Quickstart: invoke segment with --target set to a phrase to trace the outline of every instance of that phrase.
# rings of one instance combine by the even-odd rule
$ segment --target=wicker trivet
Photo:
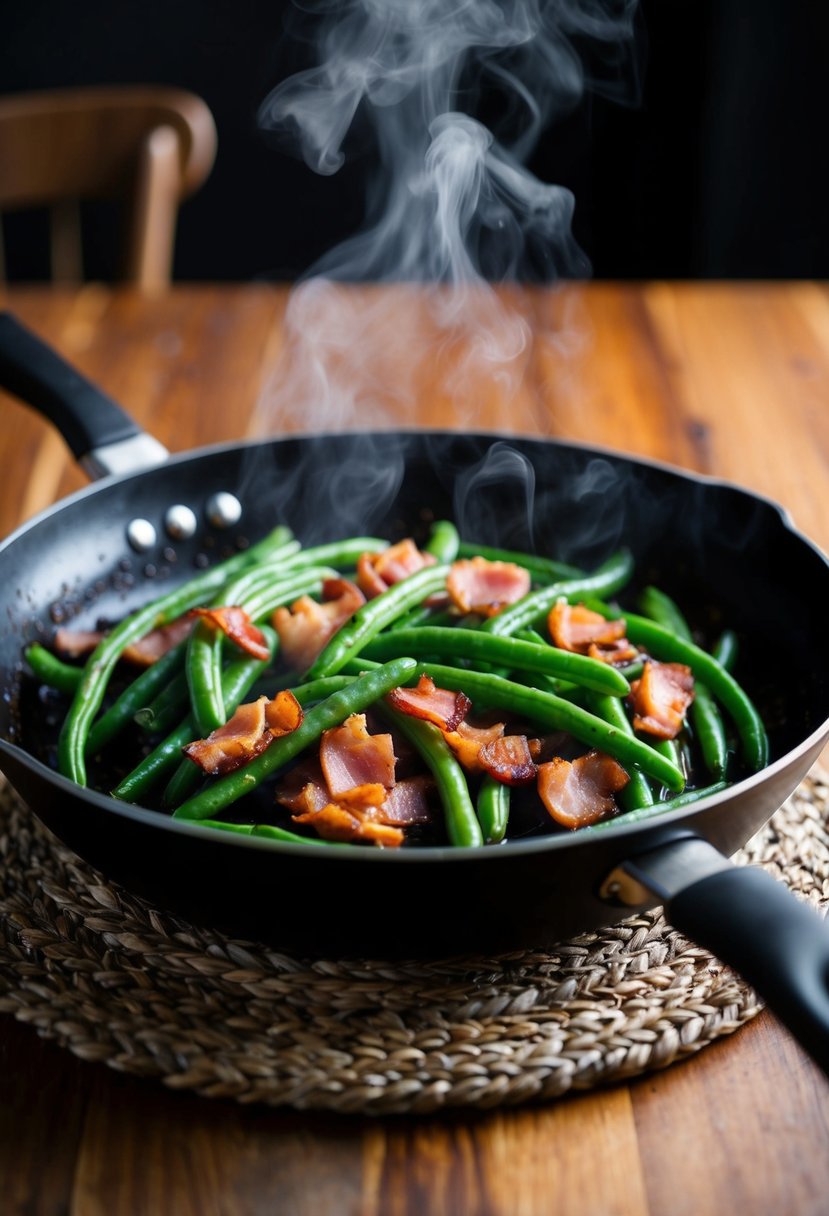
[[[363,1113],[420,1112],[463,1106],[483,1108],[549,1098],[666,1066],[737,1029],[761,1007],[753,992],[727,968],[674,932],[657,912],[636,916],[612,928],[573,939],[552,951],[431,963],[349,962],[301,959],[195,927],[160,912],[107,881],[54,839],[2,784],[0,793],[0,1007],[81,1056],[133,1074],[161,1078],[167,1086],[249,1102]],[[829,783],[817,769],[740,856],[763,865],[816,905],[829,902]]]

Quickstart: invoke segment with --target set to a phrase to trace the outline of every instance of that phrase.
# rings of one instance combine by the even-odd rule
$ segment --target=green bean
[[[253,837],[275,839],[286,843],[299,844],[321,845],[331,847],[352,847],[346,842],[338,842],[326,841],[319,838],[302,836],[274,825],[264,824],[251,825],[231,823],[214,820],[205,819],[199,821],[199,826],[213,828],[219,830]]]
[[[733,672],[736,661],[738,647],[737,634],[732,630],[725,630],[715,646],[713,652],[714,657],[726,671]]]
[[[725,781],[719,781],[708,786],[687,791],[669,800],[639,807],[585,828],[581,831],[592,833],[621,823],[626,824],[637,823],[654,818],[674,810],[689,806],[705,798],[720,792],[728,787],[729,783]]]
[[[385,706],[382,712],[391,719],[395,726],[414,747],[434,777],[444,812],[445,825],[451,844],[457,847],[478,847],[484,844],[482,832],[469,792],[465,772],[437,726]]]
[[[192,795],[202,776],[197,765],[185,757],[171,777],[164,792],[163,801],[166,807],[174,807],[179,805]],[[335,676],[322,679],[290,689],[302,707],[319,700],[335,691],[348,686],[353,680],[348,677]],[[261,694],[251,689],[251,700],[255,700]],[[271,697],[276,694],[270,690],[263,695]]]
[[[332,567],[314,566],[300,568],[295,571],[287,571],[284,578],[261,587],[241,604],[255,622],[269,618],[276,608],[285,605],[302,596],[319,594],[325,580],[337,577],[337,572]]]
[[[768,740],[764,726],[751,700],[733,677],[709,654],[693,643],[677,637],[666,629],[644,617],[626,613],[627,635],[634,643],[642,645],[656,658],[685,664],[691,668],[696,679],[703,681],[733,719],[742,743],[744,755],[755,771],[764,767],[768,760]],[[588,606],[609,618],[616,616],[615,609],[599,601],[590,600]]]
[[[159,780],[181,761],[181,749],[199,736],[192,716],[188,715],[169,735],[124,778],[112,792],[114,797],[127,802],[137,802]],[[227,665],[222,676],[222,695],[229,714],[236,708],[270,660],[259,660],[246,656]],[[274,637],[271,631],[263,628],[268,644],[273,647]]]
[[[77,688],[81,680],[83,672],[82,668],[64,662],[39,643],[33,643],[26,648],[24,653],[33,673],[41,683],[62,692],[73,693]]]
[[[339,676],[323,677],[316,680],[293,686],[291,690],[301,706],[305,707],[349,686],[353,682],[354,676],[338,675]]]
[[[690,641],[692,640],[691,631],[683,614],[674,600],[659,589],[651,585],[644,588],[639,597],[639,604],[643,614],[677,635]]]
[[[148,704],[137,709],[133,717],[136,724],[144,731],[150,733],[160,733],[172,729],[186,711],[189,703],[189,693],[186,672],[182,667]],[[95,730],[94,726],[89,738]]]
[[[690,709],[690,718],[699,746],[705,766],[714,778],[719,780],[725,775],[728,759],[728,749],[725,729],[720,711],[711,693],[704,683],[697,681],[695,685],[695,697]],[[691,631],[680,608],[669,596],[653,586],[644,589],[640,597],[640,603],[646,615],[684,640],[693,641]]]
[[[345,538],[339,541],[322,544],[304,549],[287,563],[286,567],[295,570],[312,565],[332,565],[339,570],[352,565],[365,552],[373,553],[380,552],[388,548],[388,541],[376,537],[364,536]]]
[[[508,823],[511,791],[509,786],[487,775],[481,781],[476,802],[476,809],[485,844],[498,844],[504,839]]]
[[[445,586],[448,569],[444,564],[424,568],[410,575],[361,607],[343,627],[333,635],[308,672],[309,678],[336,674],[348,658],[357,653],[363,646],[400,615]]]
[[[190,706],[200,737],[205,737],[227,720],[221,694],[222,653],[227,643],[222,631],[202,620],[192,632],[188,643],[186,669]],[[278,606],[301,595],[319,591],[323,579],[337,573],[329,568],[311,567],[288,572],[275,580],[269,563],[268,569],[256,572],[257,578],[243,576],[222,591],[222,602],[241,606],[253,620],[268,616]]]
[[[522,682],[546,691],[570,698],[573,693],[579,693],[578,686],[570,680],[560,679],[549,676],[540,676],[536,679],[522,679]],[[550,643],[535,629],[522,629],[514,635],[520,640],[530,642],[539,645],[550,647]]]
[[[205,738],[227,720],[221,685],[221,633],[204,620],[200,620],[191,633],[188,644],[186,664],[186,672],[189,695],[190,711],[199,737]]]
[[[457,669],[426,662],[418,664],[416,674],[429,674],[439,687],[462,691],[474,701],[479,698],[485,703],[523,714],[548,729],[565,731],[583,743],[611,755],[624,766],[637,765],[645,772],[676,792],[682,791],[685,783],[683,774],[649,745],[619,729],[604,722],[595,715],[557,695],[514,683],[501,677],[466,669]]]
[[[606,595],[615,593],[630,579],[633,569],[633,560],[629,552],[621,551],[606,561],[592,574],[558,582],[530,593],[490,618],[481,626],[482,630],[500,635],[511,635],[543,618],[559,599],[576,600],[592,594]]]
[[[610,725],[632,736],[634,731],[619,698],[604,695],[590,694],[588,698],[588,706],[592,712]],[[629,770],[629,781],[619,794],[619,801],[626,810],[651,805],[655,799],[648,779],[639,767],[631,766]]]
[[[179,643],[142,672],[130,683],[102,716],[95,721],[88,736],[86,751],[88,755],[95,755],[130,723],[148,702],[154,700],[159,691],[169,686],[170,680],[175,677],[183,662],[187,644],[186,640]],[[181,689],[186,699],[186,685]],[[165,729],[162,725],[156,729]]]
[[[424,551],[436,558],[439,563],[448,564],[454,561],[458,554],[459,544],[459,537],[457,529],[454,524],[446,520],[437,521],[432,525],[430,538],[425,547]]]
[[[697,682],[695,689],[695,698],[690,710],[691,720],[705,766],[710,774],[718,781],[726,775],[728,763],[728,746],[725,728],[722,716],[714,698],[705,684]]]
[[[288,529],[279,527],[256,545],[211,568],[153,601],[122,621],[102,640],[85,665],[84,673],[64,721],[58,744],[58,767],[60,772],[82,787],[86,785],[85,751],[89,732],[103,700],[110,676],[123,650],[155,627],[170,622],[214,593],[233,575],[246,566],[265,558],[271,550],[290,536]]]
[[[438,610],[427,605],[423,604],[414,607],[391,623],[387,629],[387,633],[396,633],[398,630],[412,628],[425,624],[437,626],[443,626],[456,627],[460,621],[457,615],[450,610]]]
[[[458,547],[458,556],[465,558],[480,556],[487,560],[508,562],[519,565],[530,571],[537,579],[545,581],[580,578],[586,573],[577,567],[538,555],[488,546],[461,540]]]
[[[459,658],[470,659],[479,664],[494,664],[510,670],[517,669],[551,675],[606,693],[624,695],[630,691],[629,683],[609,664],[545,644],[541,644],[469,630],[423,626],[379,635],[361,649],[363,654],[372,659],[386,660],[401,652],[415,656],[450,656],[453,662]]]
[[[393,688],[405,682],[416,668],[415,660],[408,658],[401,658],[366,673],[310,709],[297,729],[274,740],[267,749],[243,768],[216,780],[177,809],[174,817],[195,819],[214,818],[216,812],[233,803],[258,785],[321,736],[326,729],[339,725],[352,714],[361,712]]]

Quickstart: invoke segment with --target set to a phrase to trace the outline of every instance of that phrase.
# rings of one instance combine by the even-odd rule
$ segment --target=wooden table
[[[823,1216],[829,1208],[829,1084],[770,1015],[763,1015],[738,1033],[666,1072],[538,1109],[375,1121],[248,1109],[169,1091],[78,1060],[9,1018],[0,1019],[0,1207],[6,1215],[184,1214],[341,1216],[573,1213],[579,1216],[694,1216],[747,1212]],[[491,374],[464,384],[475,393],[472,405],[442,387],[445,367],[432,360],[414,376],[411,399],[402,400],[399,382],[388,410],[408,425],[468,423],[593,442],[731,478],[782,502],[803,530],[829,547],[829,290],[819,285],[656,284],[639,286],[592,285],[559,293],[537,292],[513,298],[537,340],[520,358],[522,377],[508,382]],[[151,431],[174,450],[242,436],[281,348],[287,291],[268,287],[192,287],[153,300],[92,286],[76,292],[16,288],[5,302],[125,405]],[[49,428],[24,408],[2,398],[0,528],[2,532],[85,481]],[[388,318],[402,315],[394,290],[382,299],[374,288],[353,298],[372,298]],[[302,429],[308,418],[283,413],[281,424]],[[388,356],[401,351],[399,323]]]

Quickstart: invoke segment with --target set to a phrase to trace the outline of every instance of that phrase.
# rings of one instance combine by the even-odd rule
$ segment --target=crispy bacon
[[[244,652],[259,660],[266,661],[271,655],[263,634],[253,623],[245,610],[237,606],[222,606],[209,608],[198,607],[191,610],[192,615],[205,621],[214,628],[220,630]]]
[[[397,782],[388,792],[383,787],[361,786],[348,792],[348,797],[335,800],[351,811],[370,808],[377,821],[393,826],[403,827],[431,822],[433,813],[428,796],[434,784],[431,776],[423,775]],[[317,763],[301,763],[281,782],[275,800],[296,814],[308,814],[322,810],[333,800]],[[372,790],[381,792],[379,804],[375,806],[365,801],[360,805],[356,795]]]
[[[427,823],[432,821],[432,809],[428,796],[434,785],[433,777],[423,775],[397,782],[378,809],[378,816],[389,825],[402,826]]]
[[[694,697],[694,679],[690,667],[676,663],[662,663],[649,659],[645,664],[642,677],[632,682],[629,700],[634,712],[633,724],[635,729],[663,739],[675,738],[682,728],[685,714]]]
[[[330,795],[322,779],[303,781],[292,772],[279,787],[276,794],[276,801],[296,813],[304,813],[321,810],[330,800]]]
[[[429,676],[422,675],[415,689],[400,687],[391,691],[385,700],[394,708],[408,715],[434,723],[443,731],[455,731],[471,707],[471,701],[462,691],[445,690],[437,687]]]
[[[399,847],[405,839],[403,829],[377,821],[371,812],[371,808],[367,811],[350,808],[334,802],[330,802],[320,810],[312,810],[292,815],[293,822],[311,826],[322,839],[333,841],[360,842],[372,843],[380,847]]]
[[[103,631],[90,631],[72,630],[61,627],[56,632],[54,639],[54,649],[62,657],[72,659],[79,658],[89,654],[96,648],[106,635]]]
[[[137,641],[126,647],[120,656],[126,661],[138,666],[149,667],[190,634],[194,623],[188,613],[171,622],[152,630]],[[56,652],[68,658],[79,658],[92,652],[106,635],[104,631],[77,631],[61,628],[56,631],[54,645]]]
[[[218,776],[232,772],[248,763],[268,747],[274,738],[296,729],[302,723],[303,711],[290,690],[281,690],[273,700],[264,695],[256,701],[239,706],[228,722],[209,735],[207,739],[195,740],[181,750],[209,775]]]
[[[534,780],[537,769],[533,759],[527,737],[523,735],[511,735],[498,738],[484,745],[480,750],[478,759],[481,766],[493,779],[507,785],[513,786],[527,784]]]
[[[582,604],[570,605],[564,600],[558,600],[549,612],[547,622],[549,631],[554,644],[562,649],[611,662],[626,661],[637,653],[625,637],[626,623],[624,619],[608,620],[598,613],[592,611]],[[618,646],[623,641],[625,646]]]
[[[640,652],[625,636],[610,643],[601,643],[591,642],[588,647],[587,652],[588,657],[613,665],[629,663],[639,658]]]
[[[326,580],[323,584],[323,604],[306,595],[296,600],[290,608],[278,607],[272,616],[272,623],[279,637],[281,650],[288,665],[301,672],[308,669],[330,639],[365,601],[365,597],[358,587],[348,580],[339,578]]]
[[[474,772],[481,771],[480,754],[482,747],[502,737],[505,729],[504,723],[497,723],[488,727],[477,727],[464,720],[460,722],[455,730],[444,732],[444,738],[461,764],[467,771]]]
[[[323,732],[320,748],[320,762],[330,796],[334,801],[340,801],[356,788],[379,787],[382,792],[381,798],[371,800],[383,802],[386,791],[395,785],[395,756],[391,734],[368,734],[365,714],[352,714],[342,725]]]
[[[359,557],[357,565],[357,583],[368,599],[374,598],[392,586],[426,566],[436,564],[435,556],[420,551],[411,538],[407,538],[377,553],[366,552]]]
[[[548,812],[555,821],[566,827],[574,829],[590,825],[610,816],[616,808],[614,794],[625,786],[629,779],[627,772],[613,758],[594,749],[571,762],[559,757],[538,767],[538,792]]]
[[[447,580],[447,589],[454,604],[463,613],[473,612],[488,617],[497,614],[502,608],[519,600],[529,592],[531,584],[530,574],[526,569],[511,562],[493,561],[478,556],[470,559],[461,559],[452,564]]]

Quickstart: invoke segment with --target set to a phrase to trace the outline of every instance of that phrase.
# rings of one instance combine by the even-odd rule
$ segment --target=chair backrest
[[[54,281],[77,281],[83,276],[78,203],[83,200],[120,199],[128,206],[123,278],[146,289],[164,287],[170,280],[176,217],[180,200],[200,186],[211,170],[216,150],[216,130],[210,110],[200,98],[183,90],[157,86],[129,86],[61,90],[0,97],[0,212],[46,206],[52,212],[52,274]]]

